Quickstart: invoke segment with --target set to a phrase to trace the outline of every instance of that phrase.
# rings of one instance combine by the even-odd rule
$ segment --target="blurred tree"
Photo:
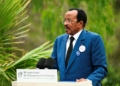
[[[6,61],[4,60],[11,61],[12,61],[17,58],[17,52],[14,52],[17,51],[20,53],[22,53],[22,49],[18,48],[20,47],[16,45],[19,44],[23,43],[25,42],[21,39],[24,38],[26,36],[26,32],[30,31],[29,30],[28,28],[25,28],[29,26],[29,24],[25,25],[24,25],[21,27],[17,28],[20,24],[22,21],[26,20],[28,16],[24,14],[27,12],[24,10],[28,3],[29,2],[22,2],[19,0],[20,1],[2,0],[0,2],[0,58],[1,56],[0,63],[2,64]]]
[[[11,86],[11,81],[15,79],[15,70],[10,70],[9,68],[12,63],[14,63],[15,60],[19,58],[19,55],[22,56],[23,52],[23,50],[17,45],[25,42],[21,39],[25,37],[26,37],[26,33],[30,30],[27,27],[30,25],[28,24],[24,25],[21,27],[18,26],[22,23],[20,22],[22,22],[27,19],[26,11],[25,9],[28,4],[31,1],[29,0],[23,0],[25,1],[21,0],[0,0],[0,86]],[[17,52],[21,53],[18,55]]]
[[[110,86],[112,82],[112,85],[114,86],[116,82],[117,83],[120,85],[120,78],[119,80],[120,74],[120,68],[119,70],[120,66],[120,61],[119,63],[120,59],[120,33],[119,35],[120,29],[120,25],[119,27],[120,23],[120,9],[119,11],[120,7],[119,3],[120,5],[120,0],[115,0],[113,7],[114,7],[114,11],[115,19],[116,27],[114,36],[118,41],[117,45],[116,46],[118,47],[113,47],[114,51],[112,52],[110,52],[112,53],[108,55],[109,57],[109,65],[110,63],[109,67],[108,82],[107,82]],[[115,45],[115,41],[114,40],[110,43],[114,45]],[[113,82],[114,80],[114,84]]]
[[[0,86],[11,86],[11,82],[15,80],[16,80],[16,69],[31,68],[35,68],[36,66],[36,62],[42,57],[49,57],[50,55],[52,50],[51,45],[52,47],[53,43],[47,42],[36,48],[30,51],[24,55],[24,52],[23,47],[21,50],[21,46],[18,46],[22,43],[24,43],[24,39],[22,38],[26,37],[26,33],[29,31],[28,26],[29,26],[28,22],[23,24],[23,20],[24,21],[28,18],[26,14],[27,10],[26,9],[27,6],[30,2],[30,0],[1,0],[0,3],[0,18],[1,16],[0,23]],[[20,52],[15,52],[18,51]]]
[[[113,45],[110,45],[110,43],[106,41],[110,40],[109,41],[113,40],[111,38],[112,34],[113,35],[115,28],[114,18],[112,4],[110,3],[113,3],[112,0],[81,0],[82,1],[78,0],[74,1],[70,0],[62,0],[58,2],[57,0],[49,1],[44,0],[38,1],[33,0],[31,3],[31,4],[35,4],[33,6],[35,7],[36,5],[36,11],[39,12],[40,12],[40,16],[39,20],[40,20],[41,29],[43,29],[45,33],[46,34],[48,39],[54,41],[55,37],[65,32],[64,29],[64,27],[62,23],[64,17],[64,13],[70,8],[71,8],[75,7],[84,9],[86,11],[88,18],[88,22],[86,26],[86,29],[89,30],[99,33],[103,38],[104,41],[106,45],[106,49],[109,50],[111,50],[106,52],[110,53],[111,51],[112,50],[108,48]],[[36,4],[37,2],[37,6]]]

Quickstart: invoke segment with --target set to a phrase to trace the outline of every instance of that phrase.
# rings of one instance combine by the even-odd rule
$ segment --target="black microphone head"
[[[46,68],[44,66],[46,59],[47,58],[40,58],[40,59],[37,64],[36,67],[37,68],[42,69]]]
[[[45,63],[44,66],[45,68],[52,69],[54,65],[55,61],[53,58],[48,58]]]

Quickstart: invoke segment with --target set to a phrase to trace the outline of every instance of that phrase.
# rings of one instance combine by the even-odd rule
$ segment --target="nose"
[[[68,22],[66,21],[63,22],[64,25],[68,25]]]

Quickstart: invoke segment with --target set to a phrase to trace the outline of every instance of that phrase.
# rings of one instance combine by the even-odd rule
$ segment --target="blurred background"
[[[107,76],[103,81],[103,82],[105,85],[106,86],[115,86],[116,84],[120,84],[120,41],[120,0],[32,0],[30,4],[29,4],[27,8],[28,10],[27,14],[29,15],[28,21],[25,22],[31,22],[30,30],[27,37],[26,36],[26,41],[23,46],[26,51],[28,51],[36,47],[49,40],[53,42],[57,36],[63,33],[64,33],[64,28],[62,24],[62,21],[64,17],[65,12],[70,8],[79,8],[84,9],[87,14],[88,18],[88,21],[85,29],[99,33],[102,37],[104,41],[106,49],[107,58],[108,64],[108,68],[109,72]]]
[[[79,8],[84,9],[88,17],[88,20],[85,29],[88,30],[95,32],[101,35],[103,39],[105,45],[107,58],[108,66],[108,72],[109,72],[106,78],[102,81],[103,85],[104,86],[119,86],[120,82],[120,0],[32,0],[30,1],[28,0],[29,2],[24,8],[25,11],[21,13],[25,15],[21,18],[21,19],[26,15],[28,16],[24,21],[20,22],[18,26],[14,27],[15,28],[23,27],[24,26],[28,25],[27,28],[29,28],[29,31],[25,31],[27,32],[27,36],[19,39],[21,41],[26,41],[23,43],[18,45],[14,45],[21,49],[23,49],[22,52],[18,51],[14,51],[17,52],[16,55],[17,56],[18,56],[17,60],[34,49],[49,41],[53,43],[56,37],[64,33],[65,33],[63,24],[62,23],[62,22],[64,18],[64,14],[71,8]],[[11,51],[5,51],[8,53],[12,52],[13,53],[14,53],[13,50]],[[12,59],[13,62],[15,60],[16,62],[16,58]],[[18,3],[18,1],[21,1],[21,0],[16,0],[16,3]],[[3,3],[4,0],[1,0],[0,2]],[[24,0],[23,1],[23,2],[27,2],[27,0]],[[24,5],[23,4],[19,5],[20,6]],[[20,17],[18,14],[17,17]],[[3,54],[4,53],[0,54],[4,56]],[[2,20],[3,19],[1,19],[0,24]],[[1,26],[0,28],[2,28],[2,24]],[[2,15],[1,13],[0,18]],[[12,32],[14,30],[13,28]],[[0,30],[0,31],[4,31],[2,30]],[[0,33],[4,33],[2,32],[0,32]],[[3,47],[1,44],[0,47],[2,46]],[[0,61],[3,62],[3,60]],[[8,9],[10,8],[5,8]]]

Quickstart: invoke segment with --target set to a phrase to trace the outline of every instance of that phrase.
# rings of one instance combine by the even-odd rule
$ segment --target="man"
[[[66,12],[64,19],[64,23],[66,34],[64,34],[56,38],[54,45],[53,51],[51,57],[55,59],[55,64],[54,68],[55,68],[60,71],[60,81],[75,81],[79,82],[89,80],[93,81],[92,82],[93,86],[101,86],[101,83],[102,79],[106,76],[107,72],[107,67],[105,50],[103,42],[101,38],[98,34],[88,31],[87,32],[84,28],[86,24],[87,20],[87,17],[85,12],[81,9],[70,9],[70,10]]]

